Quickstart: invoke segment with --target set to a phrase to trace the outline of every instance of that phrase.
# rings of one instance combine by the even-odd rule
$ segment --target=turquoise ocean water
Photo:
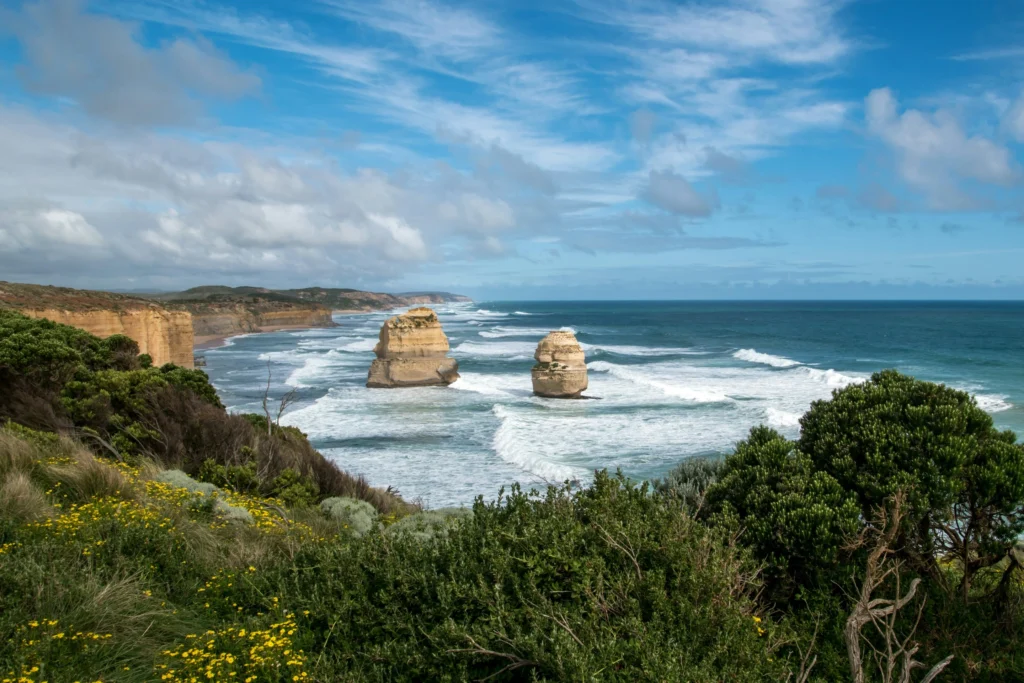
[[[373,485],[390,485],[431,507],[470,503],[477,494],[493,499],[500,487],[517,481],[529,486],[575,478],[586,483],[595,468],[619,469],[634,478],[657,478],[685,457],[725,453],[755,425],[764,422],[793,437],[799,431],[798,419],[811,402],[887,367],[970,391],[1000,426],[1024,434],[1024,303],[768,302],[481,302],[436,306],[463,378],[449,388],[369,389],[363,387],[381,322],[396,312],[335,316],[339,328],[281,332],[232,338],[225,347],[205,352],[209,375],[230,410],[258,412],[270,365],[272,397],[296,387],[301,399],[282,421],[303,429],[319,449],[348,470],[365,475]],[[549,329],[573,328],[587,355],[592,401],[542,400],[531,395],[530,371],[537,342]]]

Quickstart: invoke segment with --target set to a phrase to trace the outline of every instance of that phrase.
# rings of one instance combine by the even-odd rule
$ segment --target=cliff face
[[[193,336],[191,316],[188,312],[169,310],[151,301],[123,294],[45,286],[0,282],[0,307],[12,309],[30,317],[47,319],[77,327],[102,338],[117,334],[127,335],[138,344],[140,352],[151,355],[155,366],[170,362],[186,368],[193,368]]]
[[[578,398],[588,386],[587,370],[584,353],[573,333],[565,331],[552,331],[539,343],[535,355],[536,364],[531,373],[534,393],[539,396],[554,398]]]
[[[458,364],[454,359],[448,358],[449,344],[434,311],[428,308],[415,308],[402,315],[392,317],[383,324],[378,341],[374,351],[377,357],[371,365],[368,376],[367,386],[372,388],[447,385],[458,379]]]
[[[200,341],[243,334],[293,328],[328,327],[333,326],[330,309],[318,306],[295,306],[276,304],[185,303],[174,306],[188,310],[191,314],[196,337]]]
[[[193,368],[193,333],[190,313],[180,311],[169,311],[157,308],[138,309],[117,311],[111,310],[76,311],[51,309],[38,310],[24,309],[19,312],[34,318],[44,318],[60,323],[77,327],[102,338],[118,334],[126,335],[138,343],[140,353],[149,354],[157,366],[170,362],[185,368]]]
[[[210,339],[292,328],[328,328],[333,326],[330,309],[319,306],[311,306],[269,307],[258,304],[230,304],[186,303],[174,306],[188,310],[191,315],[197,339],[201,342]]]

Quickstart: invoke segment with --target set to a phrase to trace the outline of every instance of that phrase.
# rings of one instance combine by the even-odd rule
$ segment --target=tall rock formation
[[[564,331],[552,331],[539,343],[534,357],[537,362],[531,372],[534,394],[544,397],[557,398],[578,398],[588,386],[587,370],[584,353],[573,332]]]
[[[376,388],[447,385],[458,379],[458,364],[454,359],[448,358],[449,344],[435,312],[431,308],[422,307],[412,309],[406,313],[388,319],[381,328],[379,340],[374,350],[377,357],[371,365],[368,376],[367,387]]]

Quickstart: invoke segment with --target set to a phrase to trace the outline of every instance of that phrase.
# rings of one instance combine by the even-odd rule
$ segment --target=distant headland
[[[469,297],[445,292],[381,293],[344,288],[273,289],[258,287],[203,286],[177,292],[134,295],[60,287],[0,282],[0,308],[13,309],[31,317],[44,318],[81,328],[100,337],[123,334],[136,340],[142,353],[148,353],[156,364],[171,362],[184,367],[193,367],[193,349],[211,347],[234,335],[292,329],[333,326],[332,313],[357,313],[419,305],[470,301]]]

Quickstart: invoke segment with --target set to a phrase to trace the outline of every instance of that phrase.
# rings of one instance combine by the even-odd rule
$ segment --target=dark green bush
[[[756,556],[768,563],[772,579],[788,585],[787,589],[815,580],[817,571],[835,566],[841,557],[842,548],[854,538],[861,525],[860,508],[854,495],[843,489],[829,473],[814,470],[811,459],[796,449],[796,445],[772,429],[763,426],[752,429],[747,440],[739,443],[734,454],[728,456],[716,482],[708,490],[704,515],[716,523],[741,532],[741,541],[753,549]]]
[[[545,496],[530,496],[517,489],[498,503],[476,503],[472,516],[425,543],[413,534],[371,533],[349,546],[332,544],[302,548],[290,565],[258,573],[263,583],[252,589],[242,586],[231,598],[238,603],[288,591],[290,608],[308,616],[309,643],[324,643],[319,674],[324,680],[395,681],[522,681],[646,680],[657,681],[756,681],[785,679],[790,663],[772,653],[779,640],[778,628],[761,619],[751,598],[757,588],[751,566],[741,553],[689,517],[665,505],[645,489],[601,473],[586,490],[550,489]]]
[[[695,514],[704,504],[707,491],[720,477],[725,463],[721,460],[701,457],[693,457],[684,460],[667,474],[665,478],[654,482],[655,489],[658,493],[678,499],[691,514]]]
[[[870,381],[835,391],[832,400],[815,402],[803,418],[799,449],[811,459],[814,469],[832,476],[842,489],[855,495],[864,519],[869,519],[899,490],[907,496],[908,513],[902,537],[901,555],[919,572],[928,574],[934,581],[943,582],[940,560],[944,557],[958,560],[964,573],[960,587],[965,600],[975,573],[1003,561],[1024,528],[1024,446],[1018,445],[1014,433],[995,430],[991,417],[980,408],[969,394],[938,384],[921,381],[890,370],[873,375]]]

